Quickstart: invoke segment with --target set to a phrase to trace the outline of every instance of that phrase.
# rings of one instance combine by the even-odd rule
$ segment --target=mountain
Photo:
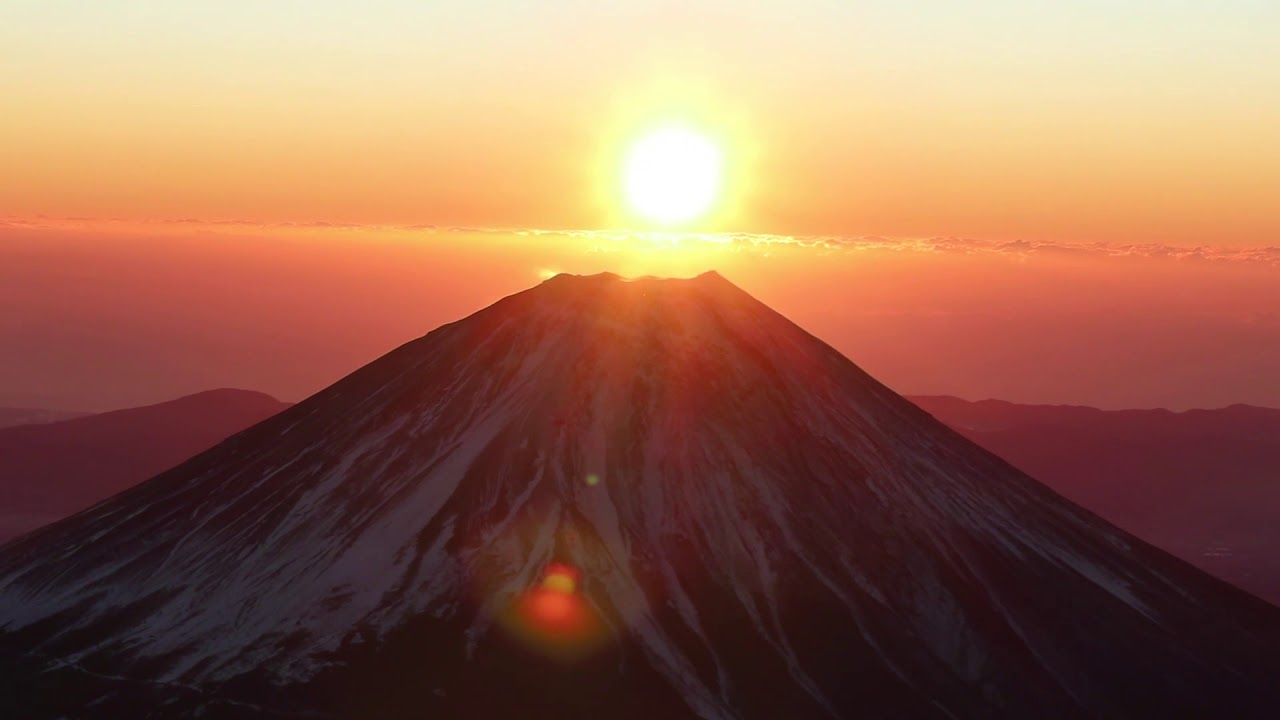
[[[400,347],[307,400],[115,498],[0,547],[0,693],[27,717],[626,718],[1061,718],[1276,717],[1280,709],[1280,611],[1117,529],[964,439],[854,366],[850,361],[717,275],[628,281],[608,275],[556,277]]]
[[[1076,406],[1021,405],[995,400],[971,402],[945,395],[909,398],[958,432],[1102,517],[1213,574],[1280,605],[1280,437],[1280,410],[1242,405],[1210,410],[1132,410],[1108,411]]]
[[[0,529],[0,542],[85,508],[194,456],[225,438],[289,406],[267,395],[243,390],[223,389],[195,394],[159,404],[34,425],[0,428]]]
[[[0,429],[20,425],[49,423],[88,415],[92,413],[48,409],[5,407],[0,407]]]

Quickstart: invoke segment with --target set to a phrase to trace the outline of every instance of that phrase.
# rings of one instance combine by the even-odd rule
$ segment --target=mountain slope
[[[1104,411],[1087,407],[1014,404],[995,400],[971,402],[945,395],[908,398],[955,430],[1102,517],[1228,581],[1280,606],[1280,410],[1239,405],[1219,409],[1172,412],[1165,410]]]
[[[559,276],[395,350],[310,399],[106,503],[20,539],[0,551],[0,681],[36,716],[119,717],[164,705],[164,716],[485,717],[1272,717],[1280,706],[1279,611],[1111,527],[963,439],[862,372],[843,357],[717,275],[687,280]]]
[[[0,428],[0,538],[0,542],[87,507],[179,463],[208,448],[232,434],[283,410],[289,405],[262,393],[229,388],[199,393],[163,403],[42,424]]]

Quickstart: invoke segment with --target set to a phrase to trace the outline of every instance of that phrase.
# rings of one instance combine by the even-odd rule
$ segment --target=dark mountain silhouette
[[[0,429],[21,425],[49,423],[89,415],[93,413],[48,409],[5,407],[0,407]]]
[[[1066,500],[949,429],[717,274],[687,280],[559,276],[401,347],[318,394],[179,466],[85,512],[29,534],[0,549],[0,691],[29,717],[648,718],[1062,718],[1275,717],[1280,710],[1280,611],[1127,534]]]
[[[1275,604],[1280,604],[1280,410],[1242,405],[1210,410],[1134,410],[1108,411],[1076,406],[1021,405],[995,400],[971,402],[945,395],[909,398],[954,429],[1078,503],[1131,532]]]
[[[0,543],[89,506],[188,459],[233,434],[289,406],[265,394],[243,390],[223,389],[199,393],[159,404],[34,425],[0,428]]]

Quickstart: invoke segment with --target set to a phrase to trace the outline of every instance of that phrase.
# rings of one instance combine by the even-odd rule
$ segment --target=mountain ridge
[[[185,460],[237,432],[289,406],[262,392],[226,388],[206,391],[151,405],[82,416],[53,422],[0,428],[0,526],[0,543],[54,520],[81,510]]]
[[[1069,498],[1122,527],[1236,585],[1280,606],[1280,534],[1274,516],[1280,505],[1280,410],[1240,404],[1219,408],[1175,412],[1160,410],[1106,410],[1069,406],[1026,405],[993,401],[969,402],[951,397],[915,396],[912,400],[971,440],[987,448]]]

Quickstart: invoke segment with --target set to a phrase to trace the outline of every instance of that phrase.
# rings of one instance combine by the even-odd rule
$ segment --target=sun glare
[[[689,128],[673,126],[655,130],[638,139],[630,148],[625,159],[623,183],[626,200],[632,211],[646,220],[666,225],[690,222],[706,214],[716,200],[722,181],[722,156],[719,147],[706,136]]]

